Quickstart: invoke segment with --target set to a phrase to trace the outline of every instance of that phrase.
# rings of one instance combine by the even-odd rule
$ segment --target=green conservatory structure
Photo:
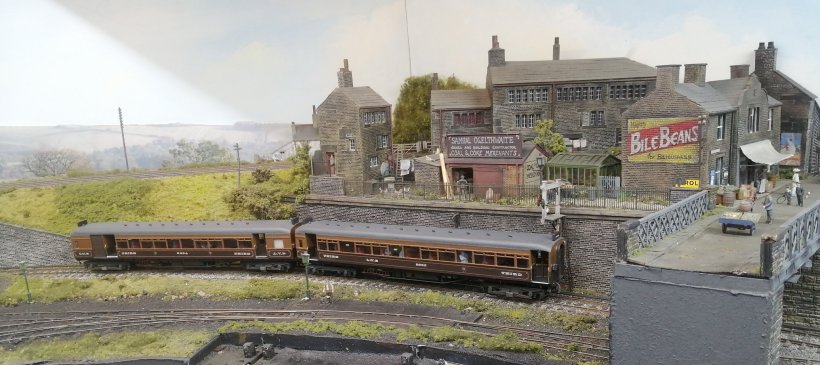
[[[546,176],[547,180],[563,179],[568,181],[573,185],[593,187],[604,187],[601,185],[606,185],[611,188],[615,180],[617,185],[620,185],[621,169],[621,163],[619,159],[609,154],[605,153],[573,152],[567,152],[565,153],[559,153],[547,161],[546,166]]]

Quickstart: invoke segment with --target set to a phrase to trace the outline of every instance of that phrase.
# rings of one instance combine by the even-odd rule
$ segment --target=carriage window
[[[356,252],[360,254],[371,254],[372,252],[372,247],[368,245],[362,244],[357,244],[356,247]]]
[[[129,239],[128,242],[128,247],[131,248],[139,248],[140,246],[139,240],[137,239]]]
[[[470,263],[471,261],[472,252],[468,251],[458,251],[458,259],[460,263]]]
[[[387,246],[383,245],[374,245],[373,248],[373,255],[389,255],[389,250]]]
[[[433,250],[427,249],[422,249],[421,251],[421,255],[422,259],[433,260],[437,260],[438,258],[437,252]]]
[[[497,259],[497,263],[499,266],[503,266],[514,267],[515,265],[515,260],[513,257],[509,257],[499,256]]]
[[[222,241],[220,240],[210,240],[209,245],[210,248],[222,248]]]
[[[224,246],[226,248],[237,248],[238,246],[237,240],[235,239],[227,238],[223,240]]]
[[[325,241],[319,241],[318,244],[320,250],[327,250],[327,242]]]
[[[409,258],[419,258],[419,248],[417,247],[405,247],[405,256]]]
[[[127,248],[128,246],[127,241],[125,240],[117,240],[116,243],[117,248]]]
[[[142,248],[154,248],[153,241],[148,240],[140,242],[142,243]]]
[[[479,264],[490,265],[495,265],[495,257],[493,254],[489,253],[476,253],[475,256],[475,263]]]
[[[207,248],[208,246],[208,241],[204,240],[197,240],[195,241],[194,241],[196,249],[197,248]]]
[[[328,251],[339,251],[339,243],[337,242],[328,242]]]
[[[284,247],[284,240],[282,239],[274,239],[273,241],[275,250],[276,249],[283,249]]]
[[[181,240],[182,246],[182,248],[194,248],[194,245],[193,240],[189,239],[183,239]]]
[[[451,262],[455,261],[455,253],[451,251],[440,251],[439,254],[439,260],[442,261],[446,261]]]
[[[518,258],[517,261],[517,267],[520,268],[529,268],[529,260],[525,258]]]
[[[342,241],[340,242],[341,246],[341,252],[354,252],[354,244],[351,242],[346,241]]]
[[[392,246],[391,244],[389,252],[390,256],[393,256],[404,257],[404,253],[401,246]]]
[[[155,248],[167,248],[167,244],[165,240],[155,240],[154,243]]]
[[[172,240],[168,240],[168,248],[180,248],[181,246],[180,240],[174,239],[170,239]]]

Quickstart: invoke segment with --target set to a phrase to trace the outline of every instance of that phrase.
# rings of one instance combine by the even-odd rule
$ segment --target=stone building
[[[756,76],[741,72],[732,72],[732,79],[705,82],[706,64],[689,64],[685,66],[684,84],[679,84],[680,65],[658,65],[657,89],[624,112],[625,121],[623,125],[625,146],[623,153],[623,186],[633,188],[654,188],[663,189],[676,185],[700,187],[710,184],[750,184],[763,172],[788,156],[779,153],[776,147],[780,126],[780,103],[766,94]],[[733,65],[733,71],[743,70]]]
[[[528,61],[506,61],[504,49],[500,48],[497,36],[492,37],[492,48],[488,52],[487,88],[492,102],[493,133],[520,133],[525,140],[534,138],[534,122],[543,119],[554,119],[554,130],[576,145],[586,145],[588,149],[603,150],[619,144],[620,129],[623,121],[621,115],[626,108],[652,92],[655,86],[656,68],[625,58],[609,58],[561,60],[559,38],[555,38],[552,60]]]
[[[780,144],[789,148],[789,137],[799,150],[798,157],[784,161],[783,165],[792,166],[800,166],[809,172],[820,172],[820,159],[817,154],[820,147],[820,131],[817,127],[820,122],[820,108],[817,103],[816,96],[777,68],[777,49],[771,41],[764,48],[764,43],[760,42],[758,47],[755,51],[754,72],[769,95],[782,102],[782,134]],[[799,138],[799,142],[794,140]]]
[[[493,133],[492,116],[492,103],[486,89],[461,89],[459,90],[432,90],[430,103],[431,109],[431,149],[443,148],[443,142],[448,134],[488,134]],[[437,77],[434,73],[433,86]]]
[[[391,166],[390,155],[392,143],[391,130],[392,120],[391,105],[369,87],[354,87],[347,59],[338,73],[338,85],[314,111],[313,124],[318,133],[321,144],[321,156],[327,173],[344,179],[344,191],[346,195],[358,195],[362,193],[365,182],[380,177],[385,168]]]

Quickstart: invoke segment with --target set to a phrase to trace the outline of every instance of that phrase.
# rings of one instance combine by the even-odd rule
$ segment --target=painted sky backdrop
[[[695,1],[681,2],[628,0],[624,1],[460,0],[406,0],[399,0],[275,1],[151,0],[129,1],[87,0],[0,0],[0,126],[118,124],[117,107],[123,107],[126,124],[176,123],[229,124],[239,121],[309,123],[312,105],[319,105],[336,86],[336,73],[345,58],[349,59],[355,86],[369,86],[394,104],[402,82],[409,74],[407,27],[413,76],[437,72],[443,77],[454,74],[483,88],[492,35],[497,35],[508,60],[551,60],[553,37],[560,37],[562,59],[614,57],[628,57],[651,66],[663,64],[707,63],[707,80],[729,78],[729,64],[753,64],[753,51],[760,42],[774,41],[778,51],[777,68],[816,94],[820,94],[820,24],[816,22],[820,1]]]

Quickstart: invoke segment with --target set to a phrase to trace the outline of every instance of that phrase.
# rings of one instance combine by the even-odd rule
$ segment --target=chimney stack
[[[749,76],[749,73],[750,65],[746,64],[741,64],[743,65],[731,65],[730,68],[730,78],[733,79],[741,78],[745,78]]]
[[[338,82],[338,87],[342,88],[345,87],[353,87],[352,73],[349,69],[348,62],[347,58],[343,60],[344,67],[339,70],[337,74]]]
[[[553,52],[553,60],[559,60],[560,58],[560,50],[559,37],[555,37],[554,39]]]
[[[706,63],[699,63],[697,64],[685,64],[684,75],[684,83],[693,83],[699,86],[705,86]]]
[[[757,50],[755,50],[755,73],[761,73],[776,70],[776,58],[777,50],[774,45],[774,42],[768,42],[768,47],[764,49],[764,43],[760,42]]]
[[[659,75],[661,74],[661,70],[666,73],[668,73],[669,78],[672,84],[673,85],[679,83],[680,75],[680,69],[681,65],[677,64],[671,64],[667,65],[662,65],[656,66]],[[656,85],[657,88],[661,85]]]
[[[438,76],[438,74],[437,73],[433,73],[431,79],[431,90],[437,90]]]
[[[497,35],[492,35],[492,48],[488,52],[488,66],[501,66],[505,65],[505,49],[500,48]]]

